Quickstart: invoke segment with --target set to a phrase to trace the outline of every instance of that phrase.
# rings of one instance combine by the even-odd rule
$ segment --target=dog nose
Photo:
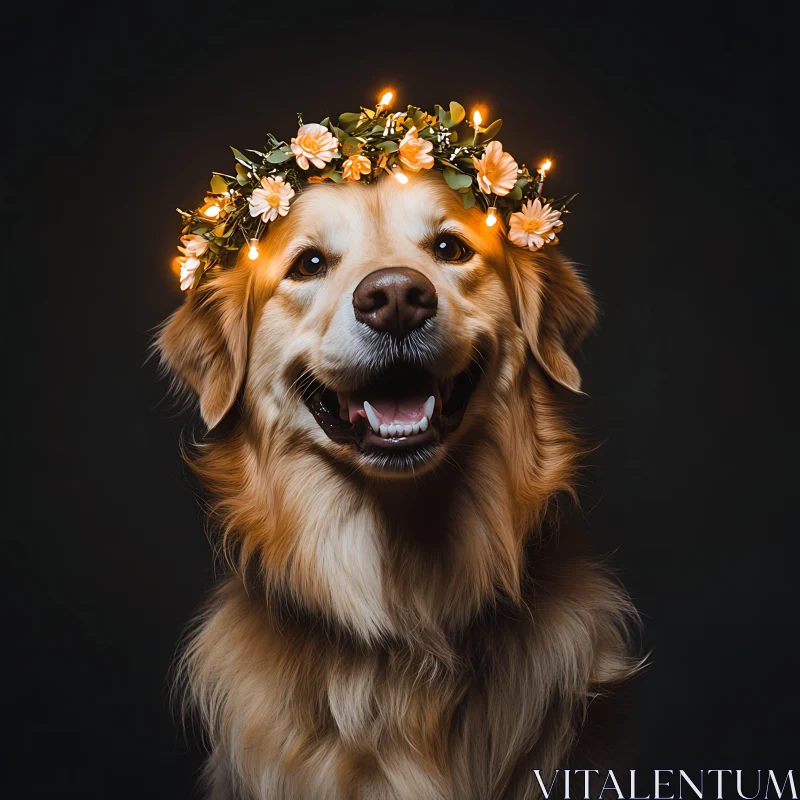
[[[411,268],[399,267],[376,270],[366,276],[358,285],[353,296],[355,318],[377,330],[389,333],[397,338],[401,338],[437,313],[438,301],[436,291],[430,280],[421,273]]]

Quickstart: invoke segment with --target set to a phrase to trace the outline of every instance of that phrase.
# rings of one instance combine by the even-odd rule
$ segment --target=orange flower
[[[293,137],[291,141],[291,149],[294,154],[297,165],[304,170],[309,170],[309,161],[316,167],[321,169],[338,154],[338,142],[328,129],[318,123],[311,123],[301,126],[298,131],[297,137]]]
[[[501,143],[497,141],[492,141],[487,146],[481,159],[479,160],[473,156],[473,163],[478,173],[477,178],[479,187],[483,193],[501,196],[507,195],[514,188],[518,175],[518,165],[511,155],[503,151]]]
[[[360,155],[355,155],[348,158],[343,164],[342,169],[343,177],[347,180],[356,181],[360,180],[361,175],[366,175],[370,173],[372,168],[371,161],[367,157]]]
[[[417,136],[417,131],[416,127],[411,127],[407,132],[399,145],[399,155],[401,163],[409,170],[413,172],[417,172],[421,169],[430,169],[434,163],[434,158],[430,153],[433,148],[433,143]]]

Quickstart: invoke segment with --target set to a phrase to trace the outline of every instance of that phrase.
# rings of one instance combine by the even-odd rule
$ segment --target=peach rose
[[[338,154],[338,141],[327,128],[317,123],[312,123],[301,126],[298,130],[297,136],[291,139],[291,149],[295,156],[296,162],[301,169],[309,170],[309,162],[318,168],[322,168]]]
[[[370,173],[372,168],[371,161],[367,157],[360,155],[355,155],[348,158],[344,163],[342,167],[343,177],[347,180],[356,181],[360,180],[361,175],[366,175]]]
[[[433,148],[433,143],[417,136],[417,131],[416,127],[411,127],[406,133],[399,145],[399,155],[401,163],[409,170],[413,172],[417,172],[421,169],[430,169],[434,163],[434,158],[430,153]]]
[[[492,141],[487,146],[480,161],[473,156],[473,163],[478,173],[477,177],[479,188],[486,194],[495,194],[499,196],[507,195],[514,188],[518,175],[518,165],[511,155],[503,151],[500,142]]]

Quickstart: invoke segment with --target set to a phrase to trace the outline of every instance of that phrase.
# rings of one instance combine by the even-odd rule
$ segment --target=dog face
[[[594,320],[594,308],[586,289],[566,264],[545,254],[537,256],[509,245],[500,226],[488,227],[478,209],[466,209],[437,173],[414,177],[406,187],[387,179],[370,184],[313,185],[297,199],[289,216],[271,224],[263,256],[210,280],[173,319],[162,336],[162,351],[171,367],[198,392],[205,421],[213,428],[228,411],[241,390],[244,410],[272,447],[303,446],[369,477],[416,477],[448,460],[458,460],[459,443],[468,435],[514,436],[513,416],[522,373],[531,352],[549,377],[577,392],[580,378],[568,355]]]

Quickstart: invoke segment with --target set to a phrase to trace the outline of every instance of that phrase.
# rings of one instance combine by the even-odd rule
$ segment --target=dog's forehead
[[[357,241],[366,244],[402,239],[419,242],[427,238],[448,219],[454,222],[459,210],[453,202],[452,191],[443,183],[424,176],[412,176],[408,184],[402,185],[388,176],[372,184],[348,183],[335,185],[319,184],[309,187],[295,205],[296,221],[298,229],[320,238],[332,251],[343,252]]]

